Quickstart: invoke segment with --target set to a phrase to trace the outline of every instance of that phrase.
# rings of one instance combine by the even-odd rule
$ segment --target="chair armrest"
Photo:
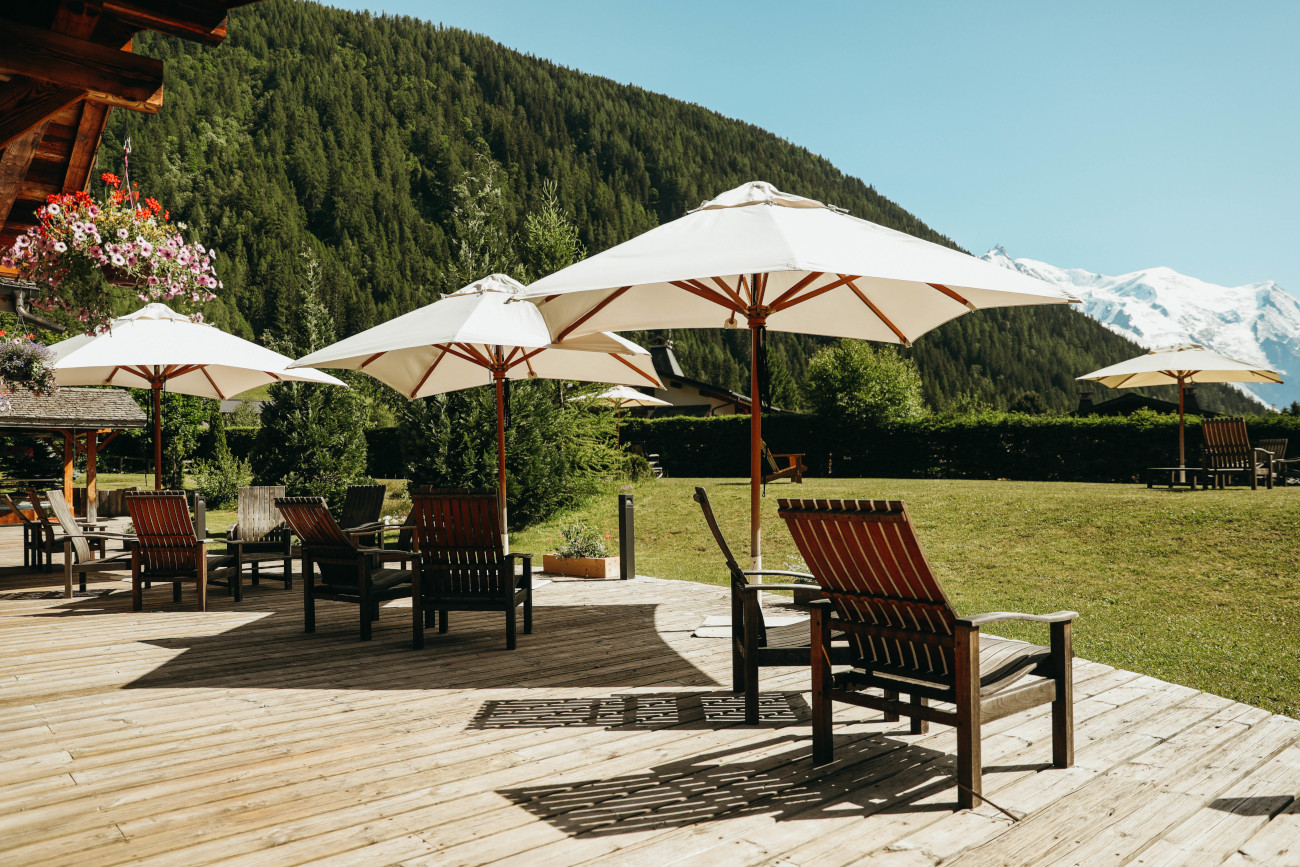
[[[749,584],[742,588],[737,588],[747,592],[755,592],[771,590],[781,590],[785,591],[804,590],[816,590],[820,589],[818,585],[800,584]]]
[[[790,577],[814,578],[811,574],[801,572],[784,570],[753,570],[749,571],[741,571],[744,576],[769,575],[776,575]],[[817,585],[808,585],[812,587]]]
[[[530,553],[512,552],[505,555],[507,559],[533,559],[533,555]]]
[[[388,557],[399,557],[405,559],[413,559],[419,556],[415,552],[394,548],[356,547],[358,553],[366,555],[382,555]]]
[[[1014,620],[1046,623],[1067,622],[1077,619],[1079,614],[1073,611],[1059,611],[1050,614],[1042,615],[1037,615],[1014,612],[992,612],[965,618],[958,618],[957,623],[969,626],[978,627],[991,623]]]
[[[379,531],[389,529],[391,525],[384,524],[383,522],[373,522],[350,528],[344,528],[343,533],[347,535],[355,535],[359,536],[372,535]]]
[[[778,458],[789,458],[800,459],[804,457],[805,453],[773,453],[771,457]]]

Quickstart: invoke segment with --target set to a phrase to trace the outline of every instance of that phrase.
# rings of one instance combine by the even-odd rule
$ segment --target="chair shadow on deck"
[[[745,724],[744,695],[719,691],[613,695],[587,698],[513,699],[486,701],[469,725],[469,729],[585,727],[643,730],[674,728],[681,729],[717,729]],[[781,727],[808,723],[811,712],[804,696],[800,692],[761,693],[759,703],[760,727]]]
[[[301,596],[276,589],[248,593],[239,605],[217,592],[206,615],[197,615],[187,603],[173,604],[168,588],[153,588],[161,603],[148,617],[182,614],[192,626],[194,618],[240,615],[250,620],[215,634],[173,634],[138,642],[176,653],[147,674],[126,684],[124,688],[252,688],[398,690],[429,689],[625,688],[655,686],[716,687],[718,682],[666,643],[656,628],[656,604],[570,605],[536,605],[537,632],[520,638],[521,655],[510,655],[502,648],[500,618],[491,612],[466,612],[458,615],[468,628],[443,634],[428,633],[424,649],[413,649],[409,609],[401,601],[391,604],[398,609],[375,623],[374,642],[356,642],[355,611],[351,606],[318,606],[317,633],[304,633]],[[56,618],[102,616],[111,631],[113,615],[132,615],[130,593],[117,592],[92,598],[77,598],[30,615]],[[221,626],[204,626],[204,633]]]
[[[957,795],[953,780],[954,756],[883,735],[836,736],[836,773],[812,766],[810,741],[804,732],[780,735],[736,750],[725,750],[656,766],[648,770],[604,779],[590,779],[498,790],[498,794],[571,837],[628,834],[764,814],[776,820],[812,820],[891,812],[951,812]],[[950,789],[951,796],[919,804]]]

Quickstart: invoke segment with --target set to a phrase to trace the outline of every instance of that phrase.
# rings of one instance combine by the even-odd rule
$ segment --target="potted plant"
[[[176,306],[193,309],[214,298],[213,290],[222,287],[214,272],[215,251],[185,240],[180,232],[187,228],[184,223],[171,224],[169,213],[154,198],[144,198],[111,172],[101,175],[108,191],[107,199],[99,202],[83,191],[49,196],[46,204],[37,211],[39,223],[17,238],[12,247],[0,257],[0,265],[17,269],[21,277],[35,284],[30,293],[32,306],[48,311],[61,309],[95,331],[111,320],[115,301],[132,296],[144,301],[166,301]]]
[[[39,395],[53,395],[58,389],[51,364],[51,350],[44,344],[34,340],[32,334],[26,335],[26,339],[19,337],[5,340],[6,330],[0,330],[0,403],[0,413],[9,411],[12,406],[11,392],[16,389],[29,390]]]
[[[620,573],[620,557],[609,556],[604,537],[598,531],[582,522],[575,522],[561,529],[563,542],[554,554],[544,554],[543,559],[543,570],[550,573],[590,578],[618,578]]]

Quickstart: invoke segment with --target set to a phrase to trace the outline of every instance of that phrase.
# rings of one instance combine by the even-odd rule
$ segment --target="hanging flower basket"
[[[0,412],[8,412],[12,407],[12,390],[28,390],[40,395],[53,395],[58,389],[52,366],[52,352],[45,344],[33,340],[29,333],[26,338],[0,339],[0,385],[4,389],[0,394]],[[0,330],[0,338],[4,338],[7,332]]]
[[[45,310],[63,309],[93,330],[104,326],[114,315],[113,302],[133,292],[141,301],[166,301],[182,309],[193,308],[214,298],[213,291],[222,287],[213,270],[216,251],[182,239],[183,223],[172,225],[169,213],[152,197],[141,200],[138,191],[124,189],[121,179],[109,172],[100,176],[110,189],[107,201],[99,202],[83,191],[48,197],[47,204],[37,211],[39,223],[20,236],[0,262],[35,284],[30,300],[32,306]]]

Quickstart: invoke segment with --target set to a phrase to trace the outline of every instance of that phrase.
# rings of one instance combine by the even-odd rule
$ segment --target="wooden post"
[[[493,373],[495,381],[496,395],[497,422],[499,495],[499,502],[503,551],[509,553],[507,510],[506,466],[505,457],[504,381],[505,373],[504,369],[494,369]]]
[[[86,517],[92,521],[97,520],[97,456],[99,431],[92,430],[87,433],[86,458]]]
[[[64,456],[63,481],[63,491],[65,499],[71,510],[73,502],[73,484],[75,449],[75,437],[73,431],[63,431]]]
[[[161,465],[162,448],[161,437],[161,396],[162,382],[159,378],[152,383],[153,397],[154,450],[155,478],[155,491],[162,491]]]
[[[1179,427],[1179,464],[1180,468],[1186,467],[1185,460],[1184,419],[1184,388],[1185,378],[1179,374],[1178,379]]]
[[[761,531],[761,484],[762,480],[761,457],[761,410],[759,398],[759,376],[758,361],[760,330],[765,327],[765,318],[751,316],[749,323],[751,334],[751,386],[750,390],[751,412],[750,438],[751,454],[750,466],[751,512],[751,570],[762,570]]]

